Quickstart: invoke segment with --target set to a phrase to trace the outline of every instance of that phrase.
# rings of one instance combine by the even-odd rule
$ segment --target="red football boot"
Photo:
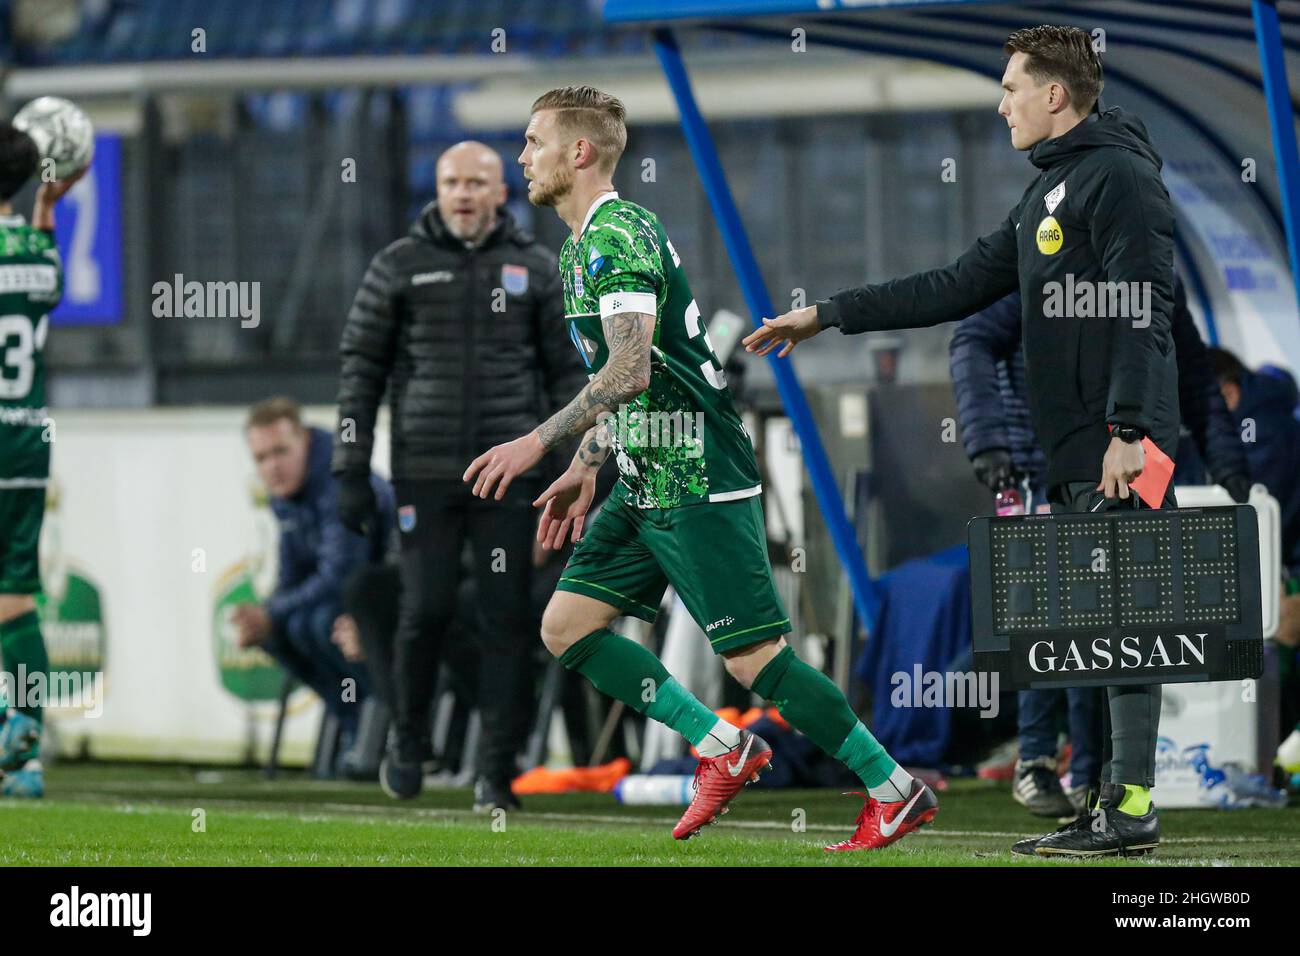
[[[864,807],[857,819],[855,832],[847,841],[825,847],[827,851],[867,850],[881,848],[899,840],[908,833],[932,821],[937,814],[938,802],[932,790],[921,781],[914,778],[907,800],[887,803],[883,803],[864,793],[854,793],[866,799]]]
[[[699,759],[694,780],[695,796],[672,832],[675,839],[686,839],[698,833],[703,826],[715,822],[727,809],[729,803],[747,783],[758,780],[762,770],[770,763],[773,753],[769,745],[755,734],[742,730],[737,746],[722,756]]]

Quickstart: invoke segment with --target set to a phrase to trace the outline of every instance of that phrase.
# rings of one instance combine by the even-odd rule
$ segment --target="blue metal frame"
[[[971,4],[988,4],[990,0],[741,0],[606,0],[602,16],[609,23],[660,22],[669,20],[726,17],[742,17],[747,18],[796,14],[822,14],[833,11],[860,12],[876,9],[902,9],[926,7],[947,7]],[[1047,0],[1029,0],[1024,5],[1047,3]]]
[[[683,131],[755,326],[761,326],[761,318],[776,315],[743,226],[711,136],[699,110],[681,54],[671,30],[661,29],[654,32],[655,50],[679,109]],[[847,519],[842,498],[805,397],[790,361],[768,356],[782,402],[798,435],[811,483],[841,563],[847,575],[859,618],[865,629],[873,628],[879,606],[877,586],[870,578],[853,528]]]
[[[1183,273],[1186,283],[1200,305],[1206,326],[1208,342],[1211,346],[1218,346],[1219,340],[1212,302],[1191,248],[1176,227],[1174,234],[1175,249],[1184,262]]]
[[[1300,303],[1300,174],[1300,167],[1295,130],[1295,116],[1291,101],[1278,14],[1274,0],[1251,0],[1274,151],[1285,230],[1293,282]]]

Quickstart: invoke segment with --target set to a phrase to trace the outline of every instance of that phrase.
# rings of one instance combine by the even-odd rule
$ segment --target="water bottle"
[[[619,802],[626,805],[669,805],[684,806],[689,804],[694,794],[693,783],[694,779],[693,775],[631,775],[624,778],[616,784],[613,792]]]
[[[995,507],[997,516],[1022,515],[1026,513],[1023,498],[1017,485],[1010,481],[997,491],[995,498]]]

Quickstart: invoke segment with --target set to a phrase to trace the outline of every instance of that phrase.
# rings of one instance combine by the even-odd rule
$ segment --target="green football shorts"
[[[620,480],[574,550],[557,585],[557,590],[579,593],[618,607],[623,613],[654,623],[667,585],[671,583],[690,614],[705,633],[715,653],[723,653],[784,635],[791,630],[789,617],[775,588],[768,556],[764,516],[759,495],[725,502],[706,502],[666,509],[639,509],[628,502],[624,484]]]
[[[0,594],[36,594],[40,589],[38,547],[46,500],[46,488],[12,488],[0,489]]]

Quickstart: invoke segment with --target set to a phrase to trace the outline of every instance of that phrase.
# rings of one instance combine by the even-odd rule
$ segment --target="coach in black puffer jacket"
[[[476,758],[475,805],[484,808],[518,806],[509,786],[534,712],[531,668],[539,627],[531,606],[533,550],[538,518],[532,502],[547,484],[546,463],[515,481],[501,500],[480,500],[461,479],[470,462],[486,449],[529,432],[577,394],[587,380],[579,352],[569,336],[555,257],[515,224],[502,207],[506,196],[501,158],[483,143],[467,141],[449,148],[437,161],[438,199],[424,210],[408,235],[377,254],[361,284],[342,336],[339,423],[332,466],[339,477],[339,513],[344,526],[363,529],[375,519],[370,487],[358,477],[370,468],[375,417],[386,386],[390,389],[393,483],[396,501],[401,587],[392,661],[394,732],[379,774],[386,793],[407,799],[420,791],[424,765],[432,756],[428,720],[445,639],[465,639],[454,630],[466,544],[475,585],[476,646],[481,658],[477,699],[482,731]]]
[[[340,348],[342,364],[333,469],[336,474],[369,473],[375,419],[386,385],[391,384],[392,479],[457,479],[480,452],[532,430],[576,394],[587,381],[577,351],[567,335],[555,256],[518,226],[502,208],[496,226],[477,247],[469,248],[446,229],[435,202],[428,204],[405,237],[384,248],[371,262],[348,316]]]

